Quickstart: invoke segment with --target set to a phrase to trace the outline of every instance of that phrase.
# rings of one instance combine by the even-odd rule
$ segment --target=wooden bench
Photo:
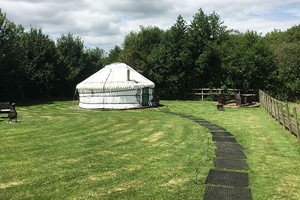
[[[9,113],[10,111],[10,103],[8,102],[0,102],[0,113]]]

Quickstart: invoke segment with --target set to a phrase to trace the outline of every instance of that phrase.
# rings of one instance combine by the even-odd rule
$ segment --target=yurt
[[[122,109],[139,108],[145,106],[149,106],[153,97],[153,91],[155,84],[140,74],[132,68],[124,63],[114,63],[106,66],[77,85],[76,88],[79,94],[79,107],[87,109]]]

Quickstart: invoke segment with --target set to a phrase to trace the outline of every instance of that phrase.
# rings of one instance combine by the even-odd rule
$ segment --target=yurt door
[[[149,88],[143,88],[142,91],[142,106],[148,106],[149,104]]]

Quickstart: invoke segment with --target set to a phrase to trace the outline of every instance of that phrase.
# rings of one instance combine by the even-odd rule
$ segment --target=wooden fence
[[[292,112],[291,114],[290,109],[288,103],[284,103],[275,99],[264,92],[260,90],[259,95],[260,105],[273,117],[281,124],[293,134],[297,136],[297,137],[300,142],[300,135],[299,120],[297,114],[297,108],[295,107],[292,108]]]
[[[187,96],[201,97],[202,102],[203,101],[205,96],[206,97],[207,97],[211,95],[217,95],[225,92],[225,90],[224,89],[220,89],[204,88],[196,88],[198,89],[193,89],[188,92],[185,93],[185,99],[187,99]],[[227,92],[231,92],[235,93],[233,92],[239,93],[240,91],[240,89],[226,89]]]

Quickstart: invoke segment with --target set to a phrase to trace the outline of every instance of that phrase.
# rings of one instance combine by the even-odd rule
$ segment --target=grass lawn
[[[211,141],[210,135],[204,128],[189,120],[167,114],[162,111],[172,111],[204,118],[228,129],[244,147],[250,169],[250,184],[254,199],[300,199],[300,144],[295,137],[285,130],[261,108],[237,109],[227,109],[221,112],[216,110],[214,102],[186,101],[161,101],[165,106],[161,108],[118,111],[93,111],[70,108],[78,102],[58,102],[29,106],[18,106],[19,124],[7,124],[7,118],[0,118],[0,199],[201,199],[204,191],[204,181],[209,169],[213,168],[214,146]],[[195,183],[196,169],[199,171],[198,184]],[[206,157],[207,146],[209,151]]]

